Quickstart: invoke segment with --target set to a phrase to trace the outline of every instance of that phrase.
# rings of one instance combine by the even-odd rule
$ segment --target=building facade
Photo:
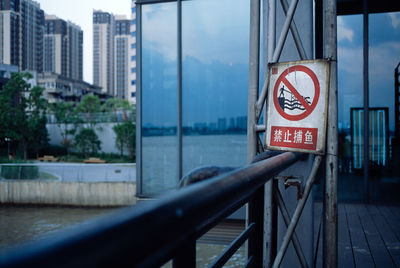
[[[93,13],[93,84],[102,87],[102,91],[105,93],[112,94],[114,93],[114,47],[115,25],[115,20],[114,15],[102,11],[94,10]]]
[[[98,96],[102,102],[111,97],[110,95],[103,93],[101,87],[90,84],[85,82],[81,80],[77,80],[55,73],[46,72],[37,74],[37,85],[45,88],[44,96],[48,101],[50,103],[63,102],[67,102],[78,103],[84,96],[88,94]]]
[[[37,2],[30,0],[0,0],[0,37],[1,41],[0,54],[0,63],[17,65],[21,71],[26,70],[43,71],[43,55],[44,17],[44,13]]]
[[[44,64],[43,68],[44,72],[53,72],[68,77],[72,79],[81,80],[83,79],[83,32],[80,27],[71,22],[67,22],[53,15],[46,15],[45,25],[44,46]]]
[[[128,88],[129,82],[128,78],[129,66],[129,62],[128,58],[129,52],[130,21],[124,16],[120,16],[116,15],[115,26],[114,49],[114,76],[114,96],[115,96],[121,99],[126,99],[128,94]]]
[[[136,103],[136,7],[135,0],[131,0],[131,15],[130,36],[130,40],[129,67],[129,75],[128,79],[129,81],[127,98],[130,103]]]

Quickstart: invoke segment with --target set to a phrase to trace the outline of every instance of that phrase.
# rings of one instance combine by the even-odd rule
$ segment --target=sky
[[[92,31],[93,27],[92,20],[92,14],[94,9],[112,13],[115,15],[126,15],[130,20],[131,0],[118,0],[114,1],[106,0],[35,0],[41,4],[40,5],[46,14],[55,15],[63,20],[70,21],[80,26],[84,33],[84,67],[83,65],[84,73],[84,80],[90,83],[93,83],[92,62]]]

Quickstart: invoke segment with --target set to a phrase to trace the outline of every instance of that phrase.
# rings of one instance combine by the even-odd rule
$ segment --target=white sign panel
[[[329,81],[329,62],[325,60],[315,60],[311,61],[302,61],[270,64],[269,69],[269,79],[267,109],[266,144],[267,149],[273,149],[289,151],[296,151],[320,154],[324,154],[325,150],[326,127]]]

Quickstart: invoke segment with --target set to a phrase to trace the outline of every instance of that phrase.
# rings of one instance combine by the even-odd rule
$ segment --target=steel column
[[[324,213],[323,251],[323,267],[337,267],[338,247],[338,228],[337,199],[338,151],[338,136],[337,93],[337,23],[336,0],[324,0],[323,4],[324,18],[324,57],[332,60],[331,61],[330,67],[329,98],[327,128],[326,172],[324,198]]]
[[[369,61],[369,49],[368,18],[368,7],[367,0],[363,0],[363,105],[364,113],[363,120],[364,126],[363,133],[364,137],[363,142],[363,157],[364,163],[363,167],[364,175],[364,202],[368,202],[369,198],[369,75],[368,71]]]
[[[400,77],[400,62],[399,62],[394,71],[394,75],[395,99],[395,129],[396,145],[400,144],[399,143],[400,133],[399,117],[400,118],[399,104],[399,100],[400,94],[399,95],[400,85],[399,79]]]
[[[247,162],[251,163],[257,153],[257,135],[256,127],[258,119],[256,115],[256,104],[258,95],[259,73],[260,29],[260,0],[251,0],[250,5],[250,19],[249,68],[248,103],[247,149]],[[250,236],[248,242],[248,255],[253,261],[252,265],[256,267],[261,267],[263,260],[263,232],[264,188],[260,187],[257,191],[254,198],[248,203],[247,212],[248,214],[247,225],[255,224],[255,231]]]
[[[256,124],[257,126],[256,108],[255,110],[258,95],[259,73],[259,62],[260,40],[260,0],[251,0],[250,5],[250,28],[249,59],[248,105],[248,112],[247,135],[247,162],[251,163],[255,156],[257,152],[257,141]]]
[[[181,0],[177,0],[177,105],[177,136],[178,142],[177,140],[178,150],[177,163],[178,183],[182,176],[182,5]]]
[[[142,5],[136,5],[136,20],[137,24],[136,33],[136,62],[137,66],[136,71],[136,129],[136,172],[137,184],[136,195],[139,196],[143,193],[142,182],[142,51],[141,53],[142,45],[142,31],[141,13]]]
[[[277,209],[273,197],[274,182],[271,180],[265,184],[265,227],[265,234],[264,239],[265,247],[264,267],[270,267],[272,264],[276,254],[277,238]],[[266,63],[272,62],[272,59],[275,48],[276,22],[276,0],[270,0],[266,3],[268,7],[267,14],[264,14],[263,18],[268,18],[268,28],[267,39],[268,37],[267,48],[263,50],[267,52],[267,57],[264,61],[264,69],[265,71],[264,84],[260,98],[257,104],[260,113],[265,102],[265,98],[267,93],[268,75],[268,64]],[[265,110],[264,117],[264,124],[266,125],[268,119]]]

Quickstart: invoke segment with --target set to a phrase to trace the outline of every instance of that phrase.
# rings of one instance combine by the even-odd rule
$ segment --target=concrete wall
[[[136,182],[70,182],[28,181],[0,180],[0,204],[23,204],[46,205],[90,206],[100,206],[98,207],[131,205],[136,203]]]

